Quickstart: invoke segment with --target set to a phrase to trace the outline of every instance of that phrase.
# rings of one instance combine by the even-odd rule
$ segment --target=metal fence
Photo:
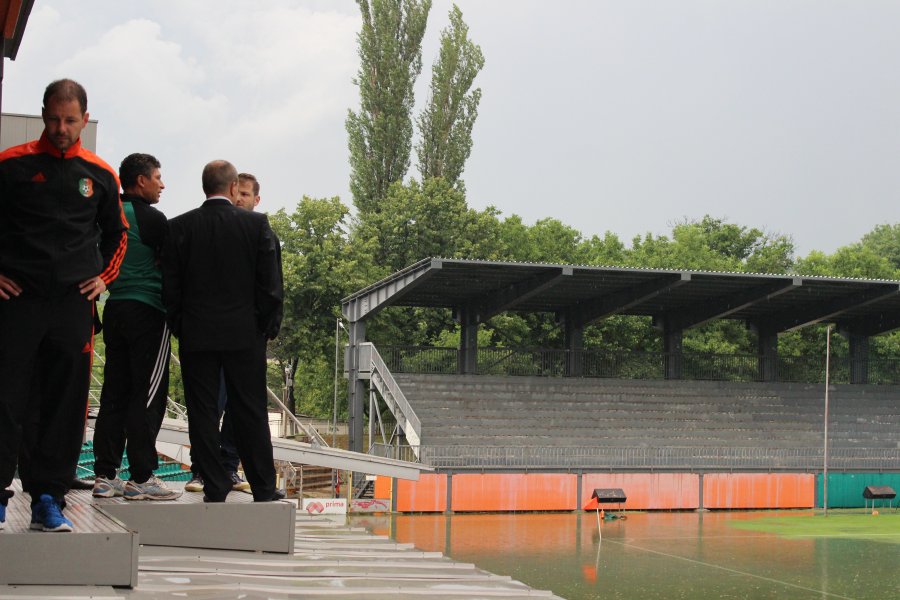
[[[745,382],[764,381],[768,378],[783,382],[810,383],[825,382],[825,357],[800,357],[780,356],[775,359],[758,355],[739,355],[635,352],[615,352],[588,350],[530,349],[493,347],[478,349],[476,373],[480,375],[533,376],[560,377],[574,375],[582,377],[628,379],[664,379],[674,370],[681,373],[679,379]],[[380,346],[379,350],[389,369],[394,373],[453,374],[459,373],[460,356],[458,348],[410,346]],[[853,364],[849,357],[831,357],[830,380],[834,383],[850,383],[852,373],[864,373],[864,379],[870,384],[900,385],[900,357],[869,357],[868,361]]]
[[[441,469],[627,469],[645,470],[666,469],[714,470],[729,469],[752,470],[820,470],[823,466],[823,448],[696,447],[615,448],[601,447],[442,446],[422,446],[419,450],[422,463]],[[829,470],[897,470],[900,466],[900,449],[836,449],[828,451]],[[404,460],[414,460],[413,449],[408,446],[392,446],[376,444],[370,452],[379,456]]]

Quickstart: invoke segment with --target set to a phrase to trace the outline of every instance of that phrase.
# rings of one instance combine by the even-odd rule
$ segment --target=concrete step
[[[74,533],[48,533],[30,530],[31,511],[30,496],[22,492],[20,481],[14,480],[12,487],[16,494],[8,502],[6,527],[0,536],[0,585],[96,586],[117,586],[132,587],[136,585],[138,573],[139,533],[102,511],[91,500],[91,491],[71,492],[66,496],[67,506],[63,514],[74,523]]]

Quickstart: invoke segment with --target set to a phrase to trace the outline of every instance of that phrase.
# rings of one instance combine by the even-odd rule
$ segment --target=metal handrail
[[[298,426],[310,439],[312,444],[321,447],[329,447],[329,446],[314,427],[303,424],[289,409],[275,393],[267,386],[267,396],[281,409],[283,414],[288,416],[296,426]]]
[[[403,428],[404,433],[411,447],[418,447],[421,437],[421,423],[380,354],[373,344],[367,343],[371,348],[371,364],[373,376],[372,380],[382,397],[389,395],[393,402],[388,402],[392,412]]]

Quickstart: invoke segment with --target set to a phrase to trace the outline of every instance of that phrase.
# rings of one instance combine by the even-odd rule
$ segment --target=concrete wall
[[[0,150],[1,150],[39,138],[44,128],[43,121],[39,115],[26,115],[3,113],[0,117]],[[97,137],[97,128],[98,122],[94,120],[89,120],[88,124],[82,132],[81,138],[83,146],[92,152],[96,153]]]

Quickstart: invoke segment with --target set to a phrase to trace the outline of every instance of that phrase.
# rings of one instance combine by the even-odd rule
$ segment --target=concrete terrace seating
[[[735,383],[696,381],[658,381],[595,379],[396,374],[400,386],[422,423],[422,446],[542,447],[547,448],[582,446],[616,448],[699,447],[821,448],[823,441],[824,388],[823,384]],[[859,451],[900,449],[900,386],[835,385],[830,392],[829,444],[833,448]]]

